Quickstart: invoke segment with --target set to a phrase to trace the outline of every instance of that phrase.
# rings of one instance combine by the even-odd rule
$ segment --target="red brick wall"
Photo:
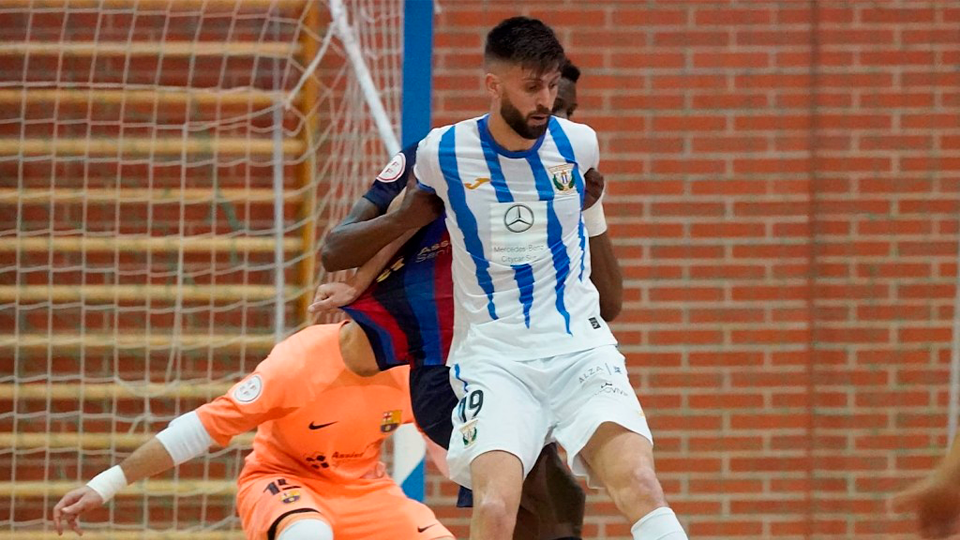
[[[439,125],[484,112],[486,100],[480,90],[480,53],[484,31],[501,19],[521,12],[542,17],[556,28],[582,70],[580,119],[598,128],[610,191],[605,205],[627,281],[625,310],[615,326],[657,439],[656,462],[668,496],[693,538],[874,538],[908,530],[908,521],[892,519],[883,508],[889,493],[932,466],[945,443],[948,367],[955,290],[960,192],[960,7],[952,0],[720,0],[576,1],[439,0],[436,40],[435,122]],[[628,538],[628,528],[603,492],[591,492],[586,538]],[[455,489],[431,476],[429,501],[460,536],[466,536],[467,514],[452,508]],[[33,73],[49,78],[53,60],[34,59],[26,76],[20,58],[5,58],[0,65],[9,80],[33,80]],[[0,169],[0,185],[23,174],[24,186],[48,186],[49,177],[39,165],[27,164],[21,174],[9,162]],[[44,500],[17,504],[18,523],[43,516]],[[128,82],[155,81],[156,64],[135,65]],[[5,14],[0,20],[12,40],[22,39],[23,20]],[[89,76],[88,62],[67,58],[61,72]],[[23,214],[26,224],[60,223],[39,211]],[[51,15],[32,26],[61,28],[62,20]],[[59,187],[76,178],[69,170],[55,176]],[[88,458],[84,463],[91,474],[104,464]],[[182,65],[171,63],[170,77],[183,77]],[[118,73],[110,60],[96,76]],[[20,136],[9,121],[0,135]],[[97,164],[84,173],[98,177]],[[8,309],[0,318],[12,326]],[[123,359],[127,370],[140,365]]]
[[[439,125],[484,112],[487,102],[480,90],[482,38],[487,29],[508,15],[533,14],[554,26],[573,60],[583,68],[578,118],[600,132],[603,170],[610,186],[605,205],[626,280],[626,308],[615,326],[655,435],[657,467],[670,500],[693,538],[868,538],[909,531],[910,522],[889,516],[884,505],[889,494],[930,467],[946,443],[949,359],[955,287],[960,176],[960,5],[944,0],[574,1],[446,1],[436,19],[434,120]],[[603,492],[590,493],[586,533],[589,538],[629,538],[628,528]],[[452,504],[453,490],[432,483],[432,502]],[[452,525],[465,525],[464,515],[443,507]]]

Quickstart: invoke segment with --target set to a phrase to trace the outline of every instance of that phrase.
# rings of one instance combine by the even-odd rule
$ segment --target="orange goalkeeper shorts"
[[[244,531],[248,540],[275,540],[278,521],[291,514],[309,514],[328,523],[333,531],[336,540],[430,540],[453,536],[437,519],[431,509],[420,502],[407,498],[400,487],[388,477],[366,480],[359,480],[348,485],[337,484],[294,476],[265,473],[243,474],[238,484],[237,506]]]

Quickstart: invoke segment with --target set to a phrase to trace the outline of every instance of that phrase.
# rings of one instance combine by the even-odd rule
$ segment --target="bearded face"
[[[510,100],[508,96],[504,95],[501,99],[500,113],[506,122],[517,134],[526,139],[531,140],[539,139],[545,132],[548,126],[551,113],[550,109],[544,106],[539,105],[531,111],[525,114],[516,107]]]

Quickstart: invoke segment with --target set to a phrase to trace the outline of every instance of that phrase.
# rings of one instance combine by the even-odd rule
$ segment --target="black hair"
[[[561,67],[566,60],[564,50],[552,29],[540,20],[519,16],[503,20],[487,34],[484,55],[486,61],[500,61],[520,65],[524,68],[534,70],[539,74]]]
[[[561,68],[561,77],[570,81],[574,83],[577,83],[581,75],[581,70],[568,59],[567,58]]]

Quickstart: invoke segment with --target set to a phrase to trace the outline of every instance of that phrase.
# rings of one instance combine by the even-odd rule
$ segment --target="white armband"
[[[167,451],[173,460],[175,465],[179,465],[201,455],[205,454],[214,442],[205,428],[196,412],[192,411],[174,419],[166,428],[155,436]]]
[[[602,234],[608,230],[602,205],[602,196],[595,204],[582,212],[584,223],[589,237],[594,237]]]
[[[102,472],[88,482],[87,486],[96,492],[102,499],[104,504],[110,500],[121,490],[129,484],[123,471],[119,465],[116,465]]]

